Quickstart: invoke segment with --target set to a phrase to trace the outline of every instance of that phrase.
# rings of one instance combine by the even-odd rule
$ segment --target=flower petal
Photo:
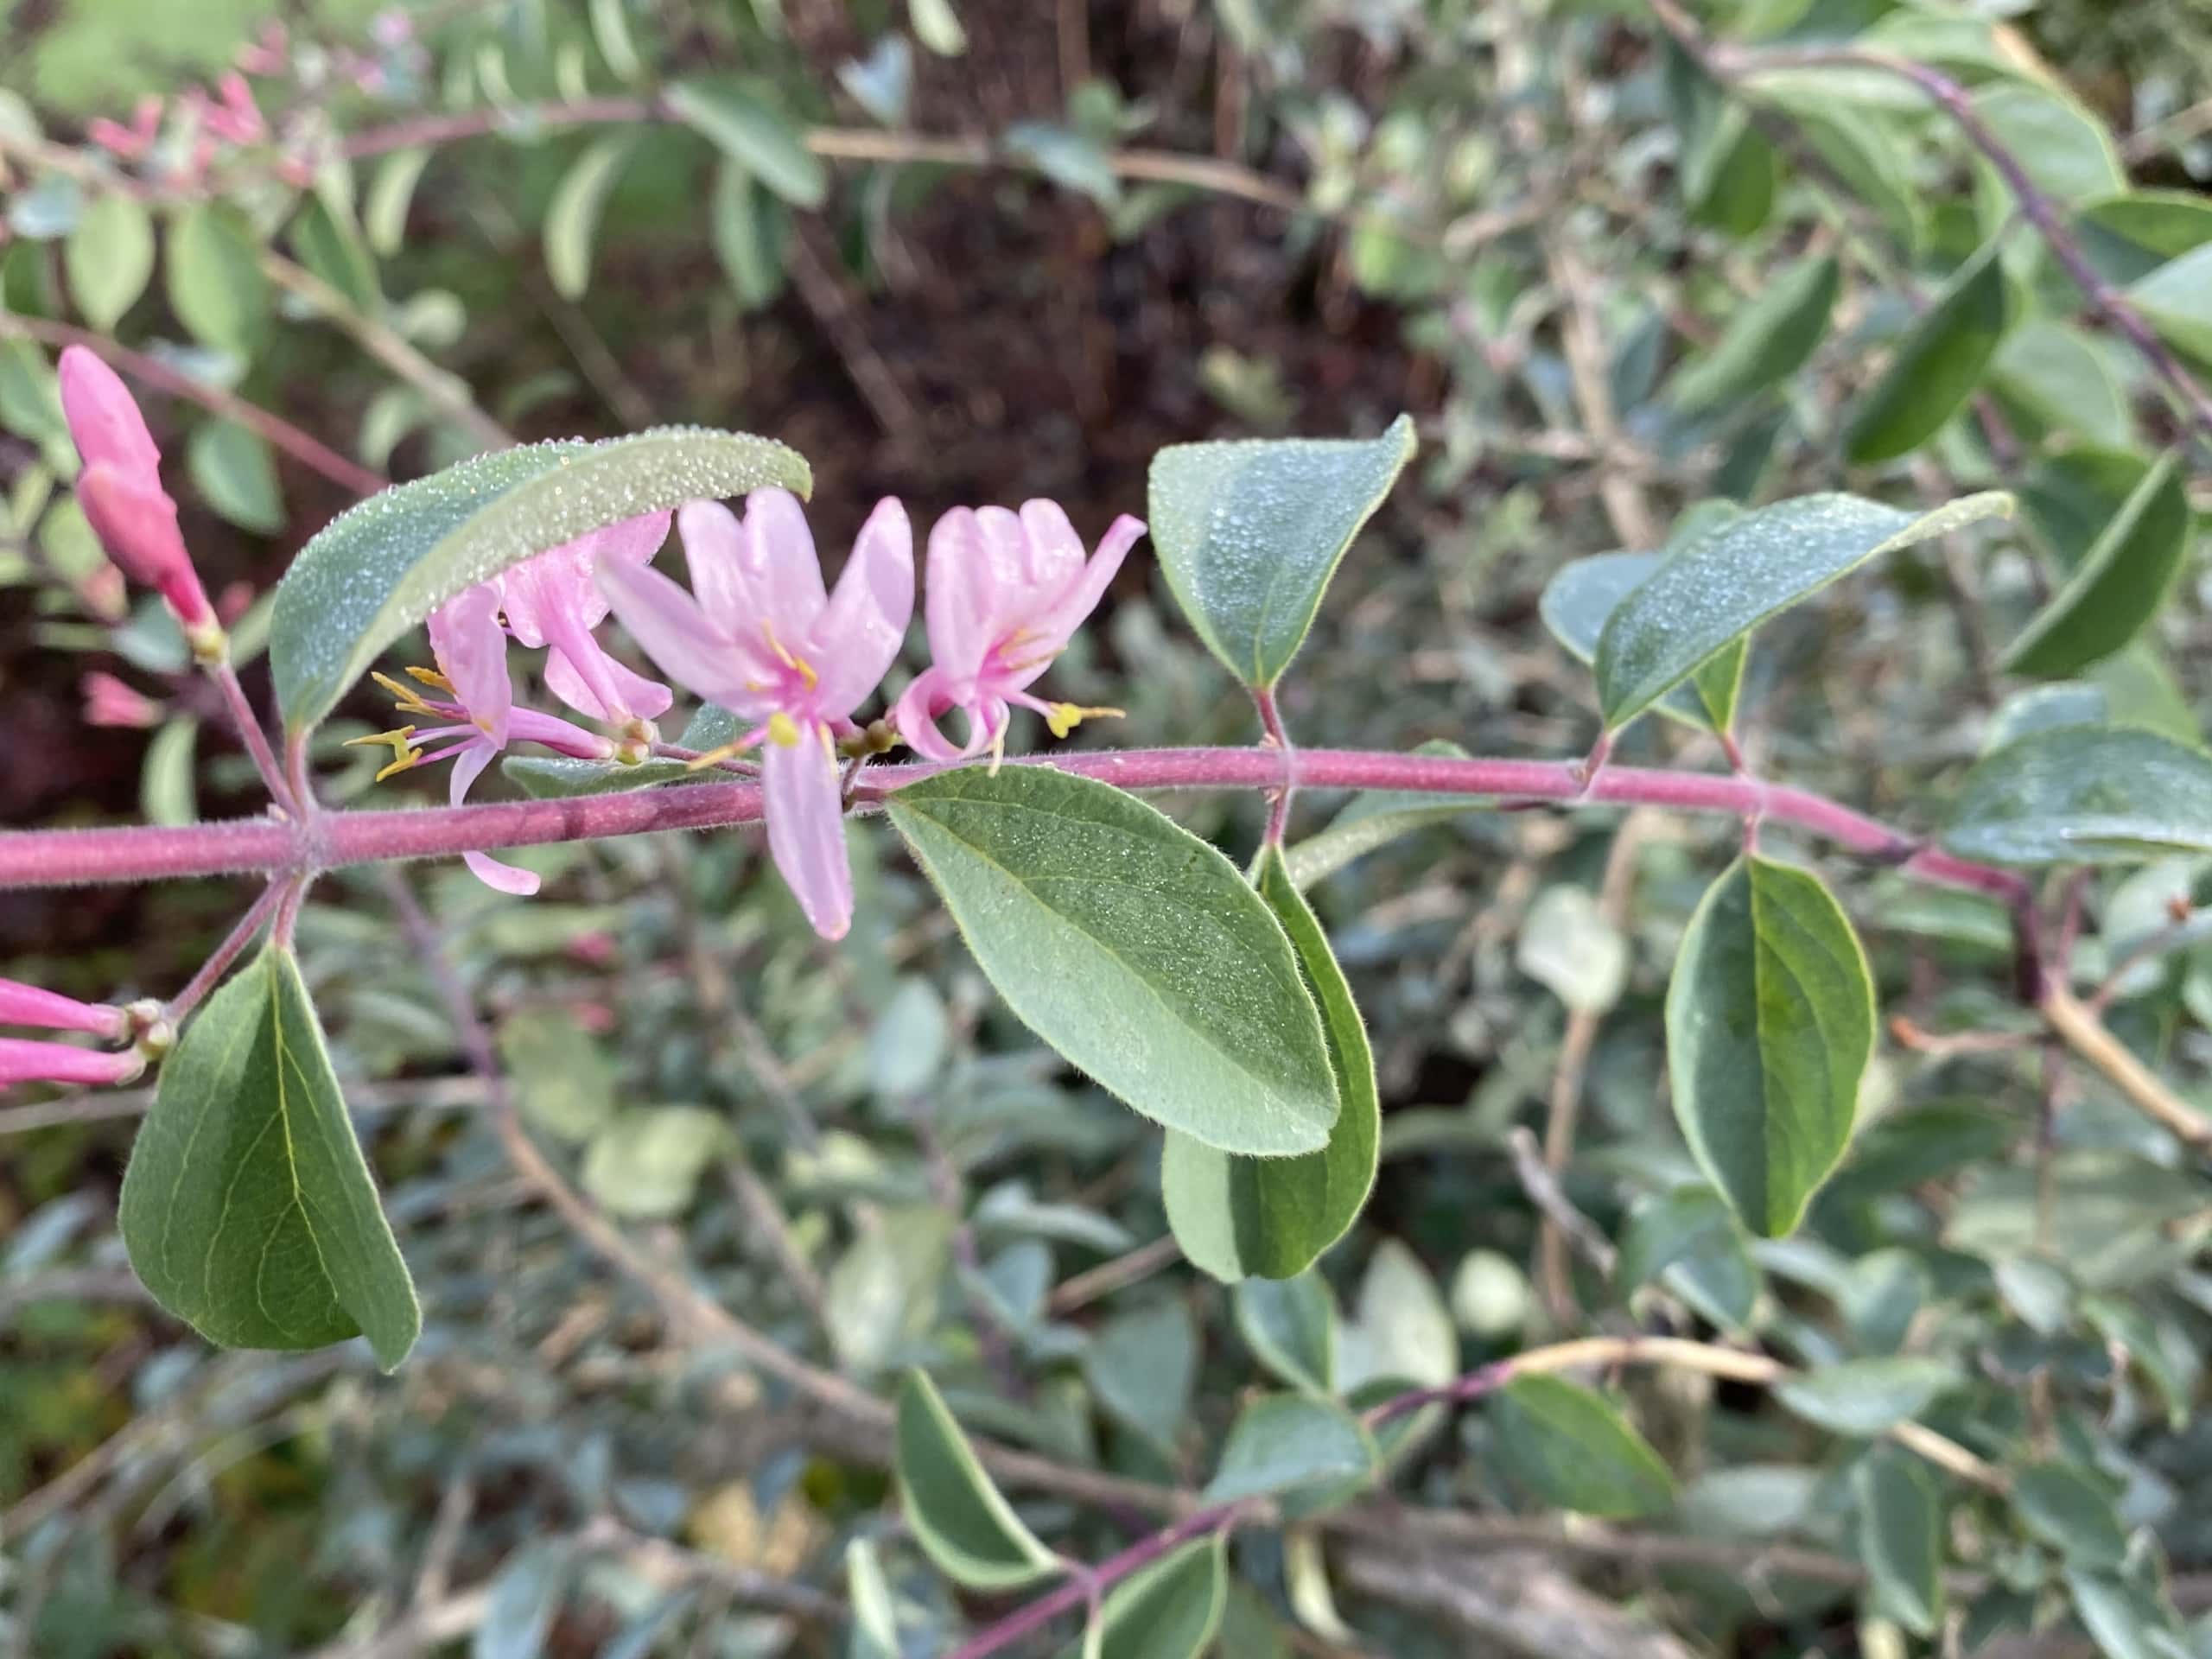
[[[513,896],[528,897],[537,893],[541,880],[536,874],[495,860],[482,852],[472,851],[462,854],[466,867],[488,887]],[[455,758],[449,780],[448,803],[457,807],[497,752],[489,742],[471,743]]]
[[[79,1031],[118,1039],[124,1034],[129,1021],[121,1009],[109,1006],[89,1004],[45,988],[0,977],[0,1023],[49,1029]]]
[[[762,749],[764,810],[772,857],[814,930],[825,939],[840,939],[849,930],[853,906],[852,880],[843,827],[839,767],[821,727],[801,729],[798,744],[787,747],[772,740]]]
[[[552,648],[545,660],[544,678],[547,688],[564,703],[591,718],[616,723],[634,717],[655,720],[672,705],[674,696],[668,686],[639,675],[607,653],[591,635],[585,634],[575,659],[563,648]]]
[[[1001,508],[987,507],[978,511],[958,507],[943,515],[932,527],[928,547],[925,617],[933,663],[944,670],[950,688],[957,693],[975,679],[994,647],[1019,620],[1030,602],[1027,539],[1016,516]]]
[[[772,488],[753,491],[746,501],[744,572],[752,593],[752,607],[755,626],[765,620],[790,648],[810,636],[828,601],[816,545],[798,499],[788,491]]]
[[[1144,522],[1126,513],[1115,519],[1088,563],[1039,614],[1031,626],[1038,636],[1039,649],[1058,652],[1100,602],[1129,551],[1147,531]]]
[[[0,1039],[0,1088],[16,1083],[36,1081],[97,1084],[122,1083],[138,1076],[144,1061],[132,1050],[99,1051],[64,1044],[26,1039]]]
[[[159,453],[140,410],[123,381],[108,364],[89,348],[73,345],[62,351],[58,372],[61,401],[70,435],[86,467],[111,465],[139,487],[158,489]]]
[[[649,568],[609,563],[601,567],[597,578],[623,626],[664,673],[701,697],[744,714],[764,712],[762,699],[749,683],[765,674],[756,660],[716,623],[697,599],[669,578]],[[700,580],[700,564],[695,561],[694,580]]]
[[[912,528],[905,509],[895,499],[887,498],[878,505],[861,529],[832,596],[810,637],[806,654],[821,676],[815,696],[817,709],[827,717],[841,717],[853,711],[873,693],[899,652],[913,610],[914,579]]]
[[[450,683],[469,720],[485,733],[493,751],[506,743],[514,690],[507,664],[507,638],[499,621],[499,594],[493,585],[482,582],[466,590],[433,613],[427,623],[430,643],[440,670]]]
[[[572,619],[575,626],[588,632],[607,615],[607,601],[593,579],[595,568],[607,563],[641,565],[650,562],[665,540],[671,514],[665,510],[621,521],[550,550],[508,569],[498,580],[509,627],[520,644],[535,649],[554,642],[557,616]]]
[[[1027,574],[1033,590],[1046,594],[1058,594],[1081,573],[1086,556],[1085,546],[1061,505],[1048,499],[1035,499],[1024,503],[1018,514],[1027,543]]]

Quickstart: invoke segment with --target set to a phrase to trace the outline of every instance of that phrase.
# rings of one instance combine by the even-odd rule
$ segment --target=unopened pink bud
[[[157,488],[141,487],[112,466],[90,466],[77,482],[78,500],[94,531],[111,557],[132,581],[159,592],[189,634],[218,629],[213,610],[182,542],[175,502]]]
[[[143,1059],[133,1050],[97,1051],[60,1043],[0,1038],[0,1086],[37,1081],[100,1085],[130,1082],[143,1070]]]
[[[96,118],[88,123],[86,130],[87,139],[124,161],[135,160],[143,154],[148,145],[129,129],[107,118]]]
[[[97,671],[83,675],[79,686],[84,700],[84,718],[87,725],[101,728],[149,728],[159,723],[163,715],[161,706],[112,674]]]
[[[101,357],[86,346],[71,345],[61,353],[57,377],[65,418],[73,443],[86,467],[109,464],[142,484],[157,484],[160,454],[137,405],[121,378]]]
[[[110,1006],[89,1004],[44,988],[0,977],[0,1024],[83,1032],[118,1039],[127,1033],[129,1022],[124,1009]]]

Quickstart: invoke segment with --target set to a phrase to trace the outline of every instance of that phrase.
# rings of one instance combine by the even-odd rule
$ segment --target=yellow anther
[[[417,728],[411,725],[391,731],[355,737],[346,741],[346,747],[368,747],[390,746],[394,753],[394,760],[378,772],[375,781],[381,782],[397,772],[411,768],[421,761],[423,753],[412,746],[411,740]]]
[[[410,666],[405,670],[409,676],[420,683],[450,695],[454,694],[454,688],[449,678],[439,671],[417,666]]]
[[[779,747],[796,748],[802,740],[798,727],[787,713],[779,710],[771,715],[766,724],[766,736]]]
[[[695,772],[717,766],[744,753],[751,746],[749,741],[734,741],[696,755],[685,763],[687,772]]]
[[[1063,702],[1052,705],[1046,717],[1048,728],[1056,738],[1064,739],[1086,718],[1124,717],[1125,711],[1117,708],[1100,707],[1083,707]]]
[[[372,671],[372,677],[392,696],[399,712],[410,714],[435,714],[416,690],[380,672]]]

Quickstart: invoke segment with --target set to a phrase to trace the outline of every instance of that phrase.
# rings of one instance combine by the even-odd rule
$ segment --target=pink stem
[[[1254,686],[1252,695],[1266,735],[1283,759],[1284,783],[1269,793],[1269,815],[1265,835],[1265,844],[1277,849],[1284,845],[1287,835],[1290,804],[1294,791],[1291,779],[1295,766],[1294,749],[1285,728],[1273,690]]]
[[[226,654],[222,661],[209,665],[207,671],[219,689],[227,711],[272,800],[287,813],[298,816],[298,804],[268,740],[266,733],[245,692],[235,669]]]
[[[136,881],[247,872],[281,873],[649,832],[719,828],[759,820],[761,794],[754,783],[728,781],[562,800],[535,800],[451,808],[321,814],[301,823],[270,818],[184,826],[24,831],[0,836],[0,888]],[[1576,763],[1502,759],[1462,759],[1363,751],[1300,749],[1290,760],[1269,747],[1102,751],[1009,759],[1007,765],[1044,765],[1132,790],[1269,788],[1288,779],[1299,787],[1461,794],[1514,801],[1653,805],[1785,823],[1924,880],[1974,890],[2018,906],[2029,903],[2032,890],[2020,874],[1955,857],[1840,804],[1805,791],[1735,775],[1611,766],[1587,783]],[[947,768],[930,762],[872,766],[857,789],[856,808],[874,808],[895,790]]]
[[[258,933],[270,915],[295,881],[274,880],[267,885],[227,937],[176,996],[167,1004],[164,1012],[171,1023],[180,1025],[210,992]]]

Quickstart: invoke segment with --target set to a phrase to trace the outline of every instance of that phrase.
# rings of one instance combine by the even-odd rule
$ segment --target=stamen
[[[786,748],[796,748],[801,741],[801,734],[798,725],[785,711],[778,710],[769,717],[766,728],[766,737],[779,747]]]
[[[1046,715],[1047,726],[1056,738],[1064,739],[1086,718],[1125,717],[1125,711],[1117,708],[1102,707],[1082,707],[1064,702],[1051,705]]]
[[[411,725],[391,731],[346,739],[345,747],[366,747],[390,746],[394,753],[394,760],[377,772],[375,781],[380,783],[396,773],[412,768],[422,761],[423,755],[411,742],[418,728]]]
[[[392,696],[399,712],[409,714],[429,714],[434,712],[416,690],[378,671],[372,671],[372,677]],[[410,673],[416,673],[422,671],[410,670]]]
[[[410,677],[421,683],[450,695],[454,695],[454,688],[451,681],[442,672],[417,666],[410,666],[405,671]]]
[[[818,685],[819,675],[811,664],[804,658],[796,656],[785,648],[778,639],[772,621],[763,620],[762,632],[772,652],[786,665],[800,675],[806,690],[812,690]]]

